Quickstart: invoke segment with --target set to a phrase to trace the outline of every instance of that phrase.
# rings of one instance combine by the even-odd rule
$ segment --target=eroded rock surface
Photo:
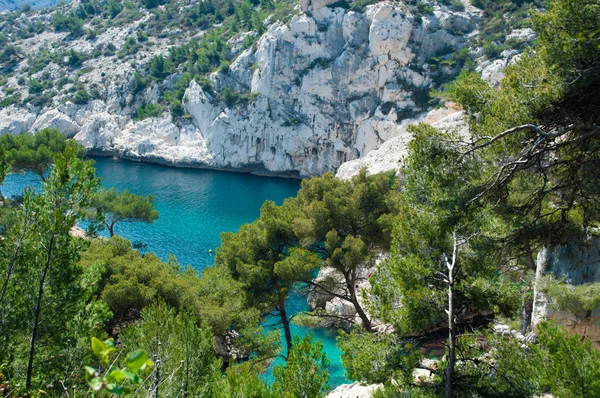
[[[577,315],[569,311],[561,311],[553,301],[543,290],[543,275],[550,275],[571,285],[577,285],[600,282],[600,238],[595,237],[580,247],[574,245],[551,247],[545,247],[538,253],[534,299],[534,304],[532,316],[532,325],[536,325],[544,319],[552,319],[572,333],[588,338],[600,349],[600,309],[595,309],[584,316]]]
[[[177,73],[135,94],[134,72],[147,64],[152,56],[166,53],[172,40],[179,44],[201,35],[200,31],[179,35],[166,32],[163,39],[158,39],[152,53],[140,50],[135,62],[122,62],[104,55],[86,60],[83,65],[88,72],[80,78],[80,82],[101,88],[99,96],[84,105],[76,105],[60,94],[42,109],[4,109],[0,111],[0,133],[19,134],[47,127],[56,127],[88,146],[93,152],[167,164],[248,171],[257,173],[304,177],[337,170],[342,163],[363,157],[394,137],[401,141],[390,150],[398,152],[409,137],[401,122],[424,113],[428,107],[426,94],[441,83],[452,79],[459,71],[459,66],[446,66],[434,69],[426,67],[431,58],[465,46],[469,35],[476,29],[479,12],[470,6],[464,11],[454,11],[444,6],[436,6],[434,12],[416,20],[404,4],[383,2],[367,6],[363,13],[336,7],[327,0],[310,0],[301,4],[302,14],[294,16],[288,24],[271,23],[256,45],[245,50],[243,44],[247,35],[256,36],[252,31],[234,36],[229,43],[234,59],[227,72],[215,72],[209,76],[210,85],[191,82],[184,97],[186,118],[173,118],[169,115],[137,121],[132,118],[135,109],[143,104],[158,101],[162,91],[172,86],[178,77]],[[113,44],[118,51],[146,19],[142,19],[125,26],[110,28],[94,39],[95,46]],[[19,44],[27,55],[58,42],[65,43],[65,32],[45,32]],[[32,77],[38,78],[44,74],[55,81],[64,73],[58,65],[51,63]],[[68,41],[70,48],[82,53],[93,51],[93,46],[86,39]],[[221,99],[226,88],[243,100],[227,103]],[[18,90],[25,90],[11,78],[7,84]],[[17,71],[27,67],[24,60]],[[52,18],[49,13],[36,18]]]

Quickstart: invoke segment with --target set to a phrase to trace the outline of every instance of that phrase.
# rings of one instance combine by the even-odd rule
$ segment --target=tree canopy
[[[16,136],[8,134],[0,136],[0,147],[4,149],[8,161],[12,166],[12,172],[34,171],[44,181],[46,177],[46,173],[54,162],[56,155],[65,151],[66,148],[74,148],[77,158],[83,158],[87,153],[84,147],[72,140],[66,138],[66,136],[58,130],[53,128],[46,128],[39,131],[34,135],[30,134],[23,134]]]
[[[103,189],[95,195],[93,203],[93,208],[105,217],[104,224],[108,231],[111,237],[114,236],[114,227],[119,222],[142,222],[150,224],[159,218],[159,213],[154,207],[154,198],[152,195],[140,196],[125,190],[119,193],[114,187],[109,189]]]

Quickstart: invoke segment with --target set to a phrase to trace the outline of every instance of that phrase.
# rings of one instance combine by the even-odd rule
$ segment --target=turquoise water
[[[134,223],[118,223],[115,227],[115,233],[124,236],[133,242],[148,245],[143,251],[152,251],[165,260],[170,252],[175,255],[182,265],[190,265],[199,271],[213,263],[213,256],[208,250],[214,251],[220,244],[219,234],[224,231],[236,231],[244,223],[250,222],[258,217],[262,203],[269,199],[281,204],[285,198],[295,196],[300,186],[297,180],[261,177],[238,173],[191,169],[175,168],[157,165],[113,160],[109,158],[96,158],[97,173],[105,187],[114,187],[120,191],[126,189],[140,195],[155,195],[155,205],[161,216],[154,224]],[[330,386],[334,387],[346,382],[338,348],[335,344],[335,332],[321,329],[310,330],[294,325],[291,331],[299,337],[311,331],[323,344],[330,361]],[[6,196],[18,195],[24,186],[39,186],[39,178],[31,173],[8,176],[2,187],[2,193]],[[305,298],[295,295],[285,304],[289,315],[308,309]]]

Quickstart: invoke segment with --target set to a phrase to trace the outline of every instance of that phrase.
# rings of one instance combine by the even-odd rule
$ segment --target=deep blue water
[[[261,177],[238,173],[193,169],[175,168],[157,165],[113,160],[109,158],[96,158],[97,175],[102,179],[103,186],[121,191],[125,189],[140,195],[155,195],[155,205],[161,216],[154,224],[134,223],[118,223],[115,227],[115,233],[124,236],[133,242],[148,245],[143,251],[152,251],[165,260],[170,252],[175,255],[182,266],[188,264],[200,271],[213,263],[213,256],[208,250],[214,251],[220,244],[219,234],[224,231],[237,231],[241,225],[257,218],[262,204],[266,199],[281,204],[285,198],[295,196],[300,186],[297,180]],[[300,336],[312,331],[323,344],[330,361],[330,387],[335,387],[346,382],[338,348],[335,344],[335,332],[321,329],[310,330],[293,325],[292,334]],[[9,175],[2,187],[2,193],[6,196],[18,195],[25,186],[39,187],[39,178],[31,173]],[[308,309],[305,298],[295,295],[285,304],[289,315]],[[282,362],[278,359],[275,364]]]

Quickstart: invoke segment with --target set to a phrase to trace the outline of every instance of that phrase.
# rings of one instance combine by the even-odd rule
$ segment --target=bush
[[[227,87],[221,92],[220,96],[220,100],[224,102],[228,107],[231,107],[237,103],[238,99],[238,94],[232,91]]]
[[[162,80],[171,74],[173,70],[173,65],[171,61],[161,56],[156,55],[152,58],[149,65],[149,71],[151,76],[158,80]]]
[[[88,103],[90,99],[90,94],[84,89],[80,89],[75,95],[72,99],[72,102],[79,105],[84,105]]]
[[[73,36],[77,37],[83,35],[83,20],[74,16],[69,15],[65,15],[60,12],[58,12],[54,15],[53,24],[55,31],[60,32],[69,32]]]
[[[131,91],[131,94],[135,95],[145,90],[149,83],[148,78],[145,77],[141,75],[137,72],[135,72]]]
[[[72,68],[77,68],[81,66],[84,60],[84,59],[78,52],[73,49],[71,49],[68,54],[68,59],[67,64]]]
[[[46,88],[46,84],[43,82],[31,78],[28,82],[28,92],[31,94],[38,94],[43,92]]]
[[[153,103],[148,103],[138,107],[136,111],[134,116],[136,120],[141,120],[145,119],[149,117],[157,117],[161,115],[164,111],[163,107],[157,104]]]
[[[282,127],[287,127],[296,126],[300,124],[302,122],[298,119],[293,117],[281,124]]]

